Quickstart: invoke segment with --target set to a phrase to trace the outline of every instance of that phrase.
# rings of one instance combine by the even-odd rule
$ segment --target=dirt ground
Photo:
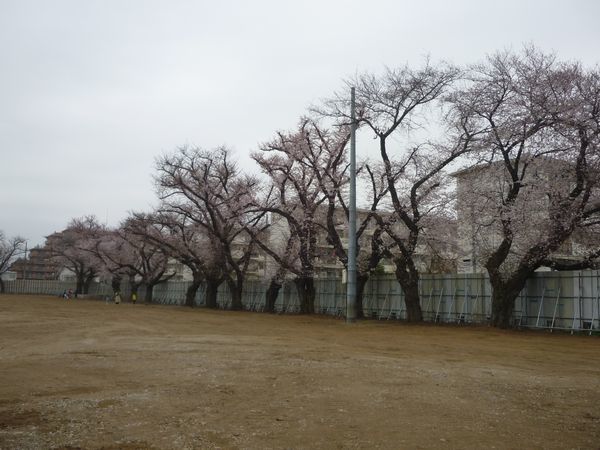
[[[290,316],[185,309],[181,307],[111,304],[99,301],[4,295],[0,297],[0,448],[182,449],[187,448],[516,448],[600,448],[600,339],[596,337],[514,331],[504,332],[483,327],[413,326],[399,323],[371,321],[348,325],[338,318]]]

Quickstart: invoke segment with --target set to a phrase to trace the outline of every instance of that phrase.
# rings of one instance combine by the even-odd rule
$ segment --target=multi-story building
[[[28,257],[17,259],[10,268],[11,271],[16,272],[17,279],[28,279],[49,280],[58,279],[61,268],[53,261],[51,251],[48,247],[35,247],[30,249]]]
[[[507,175],[503,163],[481,165],[454,173],[457,187],[457,230],[458,272],[462,273],[485,272],[485,259],[490,251],[497,248],[502,238],[500,216],[503,200],[511,181]],[[530,162],[525,178],[521,182],[521,190],[515,203],[501,213],[510,215],[511,227],[515,233],[511,252],[516,257],[533,242],[543,239],[550,224],[550,196],[562,192],[568,192],[571,178],[572,167],[563,160],[541,159]],[[551,255],[552,259],[559,261],[575,261],[590,248],[584,235],[575,233],[561,245],[559,249]]]
[[[455,235],[456,221],[438,218],[436,227],[443,229],[446,233],[429,233],[428,239],[424,239],[418,247],[415,257],[418,269],[424,273],[435,273],[452,272],[456,271],[454,241],[451,236]],[[314,261],[314,276],[318,278],[328,278],[345,279],[345,270],[334,251],[334,246],[327,241],[327,234],[324,228],[317,226],[316,247],[316,255]],[[277,253],[282,253],[288,240],[289,230],[287,221],[279,215],[270,214],[265,217],[265,225],[269,225],[262,233],[261,237],[262,241]],[[246,276],[250,279],[268,279],[276,274],[279,264],[256,244],[251,256]],[[174,259],[170,259],[168,273],[176,273],[172,280],[188,281],[192,279],[191,271],[184,265]],[[336,211],[336,225],[344,248],[348,249],[348,225],[341,209]],[[360,243],[363,249],[359,257],[369,251],[371,237],[376,232],[377,226],[373,219],[363,232]],[[249,244],[250,237],[246,234],[240,233],[233,242],[234,256],[241,256]],[[394,263],[388,258],[384,258],[380,263],[377,269],[378,273],[392,273],[396,270]],[[358,210],[357,215],[359,224],[369,214],[369,210]],[[292,249],[292,258],[297,258],[297,249]],[[292,273],[287,273],[287,277],[293,277]],[[325,214],[324,208],[318,213]]]
[[[449,234],[442,236],[432,233],[418,245],[417,250],[414,256],[418,269],[424,273],[454,272],[456,267],[455,258],[454,241],[447,237],[456,233],[452,232],[456,225],[454,220],[437,218],[438,226],[442,223],[442,228]],[[339,260],[334,251],[334,246],[328,242],[326,231],[319,226],[316,241],[315,276],[323,278],[345,278],[344,266]],[[287,239],[288,227],[286,220],[273,214],[267,240],[275,247],[282,247]],[[349,238],[348,233],[348,224],[343,211],[339,208],[336,212],[335,224],[344,247],[347,251]],[[372,220],[363,232],[359,242],[362,247],[362,251],[358,256],[360,261],[361,254],[370,251],[370,241],[377,229],[376,221]],[[381,273],[392,273],[396,270],[392,260],[388,258],[383,258],[377,269]],[[265,274],[274,272],[277,265],[274,260],[263,253]],[[357,214],[357,222],[361,223],[371,211],[358,209]],[[396,251],[392,245],[391,252]],[[396,223],[397,228],[403,226]]]

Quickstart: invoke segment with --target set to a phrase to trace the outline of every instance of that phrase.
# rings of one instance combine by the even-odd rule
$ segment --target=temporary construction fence
[[[40,280],[18,279],[11,281],[5,281],[5,293],[10,294],[24,294],[47,295],[53,295],[62,296],[63,293],[69,290],[75,291],[76,283],[73,281],[49,280]],[[111,296],[112,290],[109,284],[97,282],[92,282],[90,286],[89,296],[94,297],[107,296]]]
[[[525,328],[543,328],[552,330],[585,331],[590,334],[600,328],[600,271],[570,271],[568,272],[539,272],[529,279],[516,300],[513,315],[513,325]],[[491,315],[491,287],[488,277],[483,274],[454,274],[452,275],[425,275],[421,276],[420,291],[421,305],[425,321],[432,322],[459,323],[488,323]],[[406,319],[406,312],[403,293],[395,279],[379,279],[375,282],[367,284],[364,303],[365,315],[382,319]]]
[[[529,279],[516,301],[513,317],[513,324],[518,327],[585,332],[590,334],[600,329],[600,271],[570,271],[566,272],[539,272]],[[486,323],[490,320],[491,308],[491,286],[485,274],[444,274],[440,275],[422,275],[420,285],[421,305],[425,321],[451,323]],[[363,297],[363,310],[366,317],[381,320],[406,320],[406,310],[403,293],[395,277],[378,276],[370,279],[366,285]],[[346,306],[346,285],[339,279],[315,279],[316,292],[315,311],[322,314],[344,316]],[[6,293],[40,294],[59,295],[67,289],[74,289],[73,282],[30,280],[5,281]],[[153,292],[154,303],[183,305],[189,282],[170,281],[156,286]],[[244,308],[253,311],[263,311],[265,306],[265,295],[269,282],[258,280],[250,280],[245,283],[243,297]],[[298,313],[300,304],[294,282],[285,282],[281,289],[274,309],[280,313]],[[110,299],[113,291],[108,283],[92,283],[89,295],[98,298]],[[227,309],[231,306],[231,298],[227,284],[223,283],[219,289],[217,301],[220,308]],[[199,307],[205,303],[205,291],[202,287],[196,295],[195,302]],[[122,297],[128,298],[130,290],[128,284],[122,283]],[[138,293],[140,300],[144,295],[143,287]]]

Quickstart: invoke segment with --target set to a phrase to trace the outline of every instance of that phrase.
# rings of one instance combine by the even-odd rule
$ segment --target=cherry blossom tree
[[[156,165],[157,174],[155,178],[159,198],[161,201],[160,212],[182,216],[203,229],[212,246],[217,244],[219,253],[225,259],[224,275],[232,296],[231,309],[242,309],[242,290],[252,257],[255,251],[255,242],[247,230],[256,226],[256,215],[249,212],[252,205],[256,203],[254,197],[259,192],[260,186],[256,177],[241,173],[231,155],[231,151],[224,146],[211,151],[185,147],[172,154],[159,158]]]
[[[149,236],[152,232],[152,221],[145,215],[132,215],[123,222],[118,232],[120,237],[124,243],[122,250],[125,254],[125,261],[129,261],[122,268],[129,273],[132,284],[132,292],[137,292],[138,285],[145,288],[144,302],[149,303],[153,301],[153,287],[167,281],[176,275],[173,269],[169,269],[169,263],[170,253],[163,247],[155,243]]]
[[[0,230],[0,293],[4,293],[5,289],[4,280],[2,279],[2,275],[7,272],[16,258],[25,253],[26,249],[26,239],[18,236],[11,238],[6,238],[3,232]]]
[[[469,220],[472,224],[472,244],[489,275],[492,288],[492,325],[500,327],[509,327],[516,298],[533,272],[543,264],[553,265],[553,256],[577,229],[596,224],[600,205],[598,196],[600,113],[600,79],[598,69],[588,70],[575,63],[560,62],[554,55],[545,54],[534,48],[527,48],[521,53],[503,52],[490,56],[486,61],[471,68],[468,84],[449,97],[455,116],[481,130],[480,140],[471,147],[486,162],[466,170],[460,175],[466,179],[458,200],[471,208]],[[592,262],[597,255],[597,248],[586,256]]]
[[[377,270],[384,259],[392,257],[393,242],[386,235],[384,229],[376,219],[381,213],[379,209],[388,194],[387,184],[385,180],[385,173],[378,164],[371,164],[364,162],[359,167],[357,176],[365,181],[363,192],[369,196],[365,199],[369,208],[360,210],[357,215],[356,242],[357,253],[356,278],[356,318],[364,318],[363,301],[364,288],[372,273]],[[344,239],[349,239],[344,232],[349,229],[349,207],[344,195],[347,182],[347,166],[344,160],[344,167],[337,167],[319,174],[321,188],[326,194],[327,200],[326,226],[328,243],[333,246],[334,253],[345,269],[348,270],[348,259],[347,248],[344,244]],[[317,173],[320,168],[316,167]]]
[[[371,132],[378,141],[380,155],[393,214],[372,214],[395,245],[393,261],[396,267],[396,277],[404,292],[408,321],[422,321],[419,293],[419,272],[416,260],[418,247],[427,229],[427,219],[445,206],[442,196],[444,184],[444,169],[467,151],[465,143],[474,138],[467,126],[457,129],[460,139],[435,143],[428,139],[418,139],[428,123],[427,113],[432,116],[433,106],[441,106],[441,100],[461,75],[459,69],[445,64],[432,65],[428,60],[421,68],[414,69],[407,66],[396,69],[387,69],[383,75],[360,74],[346,82],[348,88],[345,92],[335,94],[319,111],[346,124],[350,123],[349,86],[356,88],[357,124]]]
[[[63,231],[54,233],[48,236],[46,240],[46,246],[50,249],[55,261],[72,272],[76,278],[76,288],[75,295],[82,294],[87,294],[92,281],[98,274],[101,262],[92,251],[95,241],[104,230],[104,226],[100,224],[95,216],[91,215],[78,218],[74,218]]]
[[[135,247],[129,242],[123,238],[119,229],[109,229],[102,233],[96,241],[92,250],[97,257],[103,262],[100,271],[101,275],[108,276],[111,280],[111,285],[114,295],[121,291],[121,284],[123,277],[128,280],[130,287],[130,296],[137,295],[140,286],[142,281],[138,274],[138,256]]]
[[[110,279],[113,292],[114,295],[121,290],[122,274],[119,267],[112,263],[110,259],[106,257],[105,253],[108,253],[110,248],[110,254],[113,254],[112,250],[118,237],[115,231],[110,229],[106,229],[97,236],[90,248],[90,252],[96,256],[100,262],[100,266],[98,272],[101,279],[105,280]]]
[[[138,294],[140,288],[145,288],[144,302],[151,303],[153,299],[153,289],[156,285],[167,281],[175,275],[174,269],[169,269],[169,261],[170,253],[148,238],[149,221],[146,214],[133,214],[124,221],[119,228],[106,230],[98,236],[90,250],[102,263],[100,272],[106,274],[112,278],[112,288],[115,293],[119,292],[122,278],[126,278],[129,283],[131,297]]]
[[[179,214],[162,212],[156,212],[150,215],[138,214],[133,215],[139,220],[145,222],[147,226],[143,229],[144,237],[159,247],[164,248],[165,252],[189,268],[192,274],[192,281],[186,292],[185,306],[193,307],[196,294],[202,283],[206,283],[206,296],[205,303],[208,308],[217,308],[217,293],[219,287],[225,279],[226,259],[218,242],[212,239],[206,234],[205,229],[192,221],[187,216]]]
[[[348,126],[335,132],[325,130],[312,119],[302,118],[297,130],[289,132],[279,132],[273,140],[261,146],[260,151],[254,153],[252,157],[271,181],[271,187],[266,199],[258,209],[272,214],[271,232],[266,235],[271,240],[257,239],[258,245],[283,268],[294,275],[294,280],[299,296],[301,313],[314,313],[315,289],[314,283],[315,265],[323,250],[319,242],[319,235],[324,235],[326,193],[322,187],[331,184],[335,176],[346,163],[344,157],[344,149],[349,138]],[[281,286],[278,280],[273,280],[268,295],[273,295],[277,286]],[[275,224],[284,229],[278,231]]]
[[[281,231],[277,243],[270,241],[267,247],[266,240],[256,239],[257,244],[262,248],[267,248],[266,254],[270,255],[269,251],[277,255],[279,262],[274,259],[274,264],[270,264],[267,259],[265,270],[265,275],[269,280],[269,285],[265,294],[265,303],[264,312],[275,313],[275,307],[279,292],[289,271],[288,268],[294,265],[294,262],[297,258],[297,241],[296,237],[289,233],[289,228],[287,233]],[[266,234],[271,231],[267,227]]]
[[[316,219],[311,231],[317,234],[317,245],[312,251],[315,259],[310,263],[320,265],[330,263],[337,258],[347,271],[348,261],[346,246],[349,214],[346,198],[349,176],[348,172],[347,145],[350,134],[349,127],[344,125],[329,129],[315,118],[306,117],[301,120],[297,130],[286,135],[280,133],[275,141],[263,146],[262,151],[254,156],[264,172],[268,174],[275,189],[275,208],[269,210],[283,217],[291,213],[294,217],[305,214]],[[372,216],[388,192],[380,167],[364,163],[359,170],[366,180],[366,189],[370,194],[368,211],[362,211],[359,215],[360,223],[357,230],[358,255],[357,276],[357,317],[363,317],[362,294],[370,273],[376,269],[384,256],[389,255],[389,250],[382,230]],[[287,263],[288,270],[297,275],[302,272],[301,263],[306,260],[301,257],[291,261],[297,265]],[[295,224],[300,221],[288,220],[290,235],[302,239],[302,229]],[[316,201],[308,202],[310,191],[298,194],[297,190],[311,190]],[[311,186],[296,180],[311,180]],[[311,268],[306,263],[304,273],[310,273]],[[300,198],[300,205],[296,205],[296,198]],[[295,172],[291,169],[294,165],[298,168]],[[279,258],[283,265],[285,259]]]

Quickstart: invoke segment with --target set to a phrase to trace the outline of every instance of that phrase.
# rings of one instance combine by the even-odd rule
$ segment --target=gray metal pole
[[[351,87],[351,135],[350,158],[350,188],[349,211],[348,253],[348,267],[346,317],[346,323],[353,323],[356,319],[356,256],[357,251],[356,244],[356,151],[356,128],[355,105],[355,88]]]

